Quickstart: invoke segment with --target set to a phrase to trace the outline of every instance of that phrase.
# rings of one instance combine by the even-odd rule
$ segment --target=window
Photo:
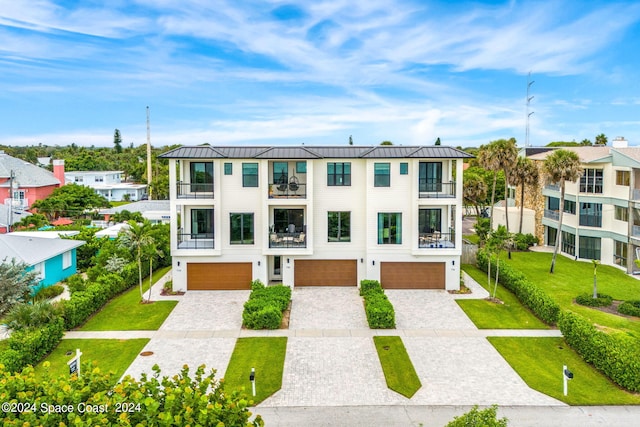
[[[408,175],[408,163],[404,162],[402,163],[400,163],[400,175]]]
[[[561,245],[562,246],[561,251],[564,253],[575,256],[575,234],[570,233],[565,231],[563,231],[561,236],[562,240]]]
[[[328,242],[350,242],[350,212],[328,212]]]
[[[297,162],[296,163],[296,173],[300,174],[305,173],[306,173],[306,169],[307,165],[306,161],[299,161]]]
[[[419,165],[419,192],[442,192],[442,162],[421,162]]]
[[[230,213],[230,244],[254,244],[254,213]]]
[[[441,209],[419,209],[419,234],[432,234],[435,232],[441,232]]]
[[[243,183],[243,187],[258,187],[258,163],[242,163]]]
[[[546,226],[546,245],[550,246],[554,246],[556,242],[557,233],[557,229],[555,228],[550,227]]]
[[[38,263],[33,266],[33,270],[36,274],[36,278],[39,280],[43,280],[45,277],[45,262],[42,262]]]
[[[580,203],[580,217],[579,224],[583,226],[600,227],[602,226],[602,204],[596,203]]]
[[[304,209],[286,209],[276,208],[274,211],[274,232],[279,233],[289,233],[289,234],[305,232],[304,219]]]
[[[288,184],[288,162],[273,162],[273,184]]]
[[[378,213],[378,244],[402,244],[402,213]]]
[[[348,162],[344,163],[327,163],[327,186],[351,186],[351,163]]]
[[[374,163],[374,187],[390,187],[390,163]]]
[[[15,200],[22,201],[26,200],[25,199],[25,191],[23,190],[14,190],[13,193],[13,198],[15,203]]]
[[[627,267],[627,254],[628,246],[626,242],[622,242],[620,241],[614,240],[614,251],[613,260],[614,264],[623,267]]]
[[[587,237],[581,236],[579,239],[579,257],[586,259],[593,259],[600,260],[601,239],[594,237]]]
[[[190,174],[191,192],[209,192],[213,191],[213,163],[209,162],[190,162]]]
[[[616,185],[625,186],[629,186],[630,184],[630,172],[628,171],[616,171]]]
[[[62,268],[63,270],[71,267],[72,263],[72,251],[67,251],[62,254]]]
[[[580,192],[587,193],[603,193],[603,169],[585,169],[583,174],[580,180]]]
[[[231,163],[224,163],[224,175],[232,175],[232,168],[233,164]]]
[[[94,181],[97,182],[103,182],[104,180],[104,176],[96,176]]]
[[[81,176],[75,176],[74,178],[74,182],[78,183],[82,183],[83,181],[83,177]]]
[[[574,214],[575,216],[576,210],[576,205],[575,201],[565,200],[564,203],[564,211],[565,213]]]
[[[191,209],[191,237],[194,238],[213,239],[214,235],[213,219],[214,209]]]
[[[615,206],[615,219],[618,220],[628,222],[628,209],[624,207],[619,206]]]
[[[548,197],[547,200],[547,209],[555,211],[559,211],[559,199],[554,197]]]

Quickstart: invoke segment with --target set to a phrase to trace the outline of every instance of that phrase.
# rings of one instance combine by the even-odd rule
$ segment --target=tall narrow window
[[[273,170],[273,184],[287,184],[289,180],[288,175],[288,162],[272,162]]]
[[[243,187],[258,187],[258,163],[242,163],[243,181]]]
[[[402,213],[378,213],[378,244],[402,244]]]
[[[419,229],[419,233],[430,234],[437,232],[441,232],[441,209],[419,209],[419,216],[418,221]]]
[[[209,162],[190,162],[190,176],[191,192],[213,192],[213,163]]]
[[[254,244],[254,213],[230,213],[230,244]]]
[[[596,203],[580,203],[580,213],[579,224],[583,226],[600,227],[602,226],[602,204]]]
[[[407,175],[408,173],[408,163],[404,162],[402,163],[400,163],[400,175]]]
[[[614,264],[618,265],[622,267],[627,267],[627,261],[628,247],[626,242],[614,240],[614,253],[613,258]]]
[[[347,162],[331,162],[327,164],[327,186],[351,186],[351,163]]]
[[[328,242],[350,242],[350,212],[328,212]]]
[[[421,162],[419,165],[419,192],[442,192],[442,162]]]
[[[191,209],[191,232],[192,238],[213,239],[214,235],[213,218],[214,209]]]
[[[580,236],[579,239],[579,258],[600,260],[601,254],[601,239],[598,237],[592,237]]]
[[[390,163],[374,163],[374,187],[390,187]]]
[[[628,171],[616,171],[616,185],[625,186],[629,186],[630,184],[630,172]]]

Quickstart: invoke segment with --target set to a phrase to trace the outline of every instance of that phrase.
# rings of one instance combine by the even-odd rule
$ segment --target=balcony
[[[558,210],[554,210],[546,209],[544,211],[544,218],[546,218],[551,219],[555,221],[559,221],[559,217],[560,213]]]
[[[296,178],[292,176],[288,183],[269,183],[269,199],[278,198],[283,198],[287,199],[294,198],[306,198],[306,183],[300,183],[292,178]]]
[[[177,235],[178,246],[177,244],[178,249],[214,249],[214,233],[197,233],[199,234],[183,233],[179,232]]]
[[[456,198],[456,183],[453,181],[447,183],[441,182],[433,182],[426,180],[421,179],[419,182],[419,198]]]
[[[214,196],[214,183],[189,183],[180,181],[176,183],[177,189],[177,198],[186,199],[199,199],[197,198],[205,199],[207,198],[212,199]]]
[[[557,184],[553,183],[551,184],[547,184],[543,187],[546,188],[544,189],[556,191],[560,191],[560,186]]]
[[[632,192],[632,200],[639,201],[640,201],[640,189],[634,188]]]
[[[632,228],[632,236],[636,237],[640,237],[640,225],[633,225]]]
[[[306,248],[306,235],[304,232],[300,232],[288,233],[290,232],[281,233],[271,232],[269,239],[269,248]]]
[[[421,248],[448,249],[455,248],[455,233],[446,233],[435,232],[431,233],[420,233],[419,236],[418,247]]]
[[[29,204],[29,199],[27,198],[20,199],[18,198],[10,199],[12,198],[5,198],[4,200],[4,204],[8,206],[11,205],[16,209],[22,209],[20,210],[28,209],[30,205]]]

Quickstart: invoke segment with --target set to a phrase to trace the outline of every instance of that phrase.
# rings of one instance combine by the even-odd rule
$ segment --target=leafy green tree
[[[438,136],[435,142],[435,145],[438,146],[442,145],[441,144],[440,136],[439,138]]]
[[[462,173],[464,177],[463,196],[465,204],[470,204],[474,206],[478,217],[481,215],[480,206],[484,206],[486,204],[487,192],[487,186],[482,177],[474,173],[467,173],[466,171]]]
[[[550,269],[550,273],[554,272],[555,263],[560,244],[563,219],[563,209],[565,197],[565,185],[566,181],[570,181],[574,182],[582,175],[583,169],[582,169],[579,156],[575,152],[563,149],[559,149],[550,154],[544,161],[543,168],[547,181],[553,183],[559,183],[561,192],[559,204],[560,208],[558,226],[556,234],[556,240]]]
[[[117,154],[121,154],[122,152],[122,141],[121,134],[119,129],[115,129],[114,134],[114,148]]]
[[[390,145],[395,145],[390,141],[384,140],[386,141],[383,141],[379,144],[381,145],[385,145],[383,146]]]
[[[148,247],[154,243],[154,239],[150,234],[151,224],[146,220],[142,223],[137,223],[133,221],[128,222],[129,227],[121,233],[118,240],[122,246],[132,251],[138,264],[139,286],[141,300],[144,300],[142,280],[142,259]]]
[[[132,220],[138,222],[143,222],[144,218],[140,212],[131,212],[125,209],[110,216],[110,220],[117,223],[123,222],[127,222]]]
[[[350,134],[349,139],[349,145],[352,146],[353,144],[352,134],[351,136]]]
[[[607,145],[608,140],[605,134],[601,133],[595,137],[595,145],[599,146],[603,146]]]
[[[37,273],[33,271],[27,271],[28,265],[23,262],[19,262],[14,259],[9,261],[5,258],[0,265],[0,317],[2,317],[7,311],[20,302],[27,301],[32,290],[39,282]]]
[[[45,215],[36,213],[30,215],[23,218],[18,222],[14,224],[14,227],[39,228],[50,224]]]
[[[52,194],[44,199],[36,201],[32,204],[32,208],[37,209],[38,213],[42,213],[50,219],[54,219],[62,215],[65,216],[77,217],[83,214],[88,210],[111,206],[106,198],[95,193],[93,189],[84,186],[73,184],[68,184],[54,190]]]
[[[500,253],[507,248],[511,247],[513,238],[505,226],[499,225],[496,230],[490,232],[487,241],[486,247],[489,252],[496,254],[496,271],[495,282],[492,294],[492,298],[495,298],[499,277]]]
[[[507,427],[508,423],[508,419],[503,417],[504,418],[497,419],[497,405],[493,405],[483,410],[479,410],[478,406],[474,406],[470,411],[460,416],[456,416],[453,421],[449,422],[445,427]]]

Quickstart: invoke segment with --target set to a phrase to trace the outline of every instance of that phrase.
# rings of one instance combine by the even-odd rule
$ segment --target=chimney
[[[53,173],[56,179],[57,178],[60,182],[60,186],[65,185],[66,181],[65,180],[65,175],[64,160],[62,159],[54,159],[53,162]]]
[[[620,136],[617,137],[612,140],[612,147],[615,148],[624,148],[628,147],[628,141],[626,141],[624,137]]]

